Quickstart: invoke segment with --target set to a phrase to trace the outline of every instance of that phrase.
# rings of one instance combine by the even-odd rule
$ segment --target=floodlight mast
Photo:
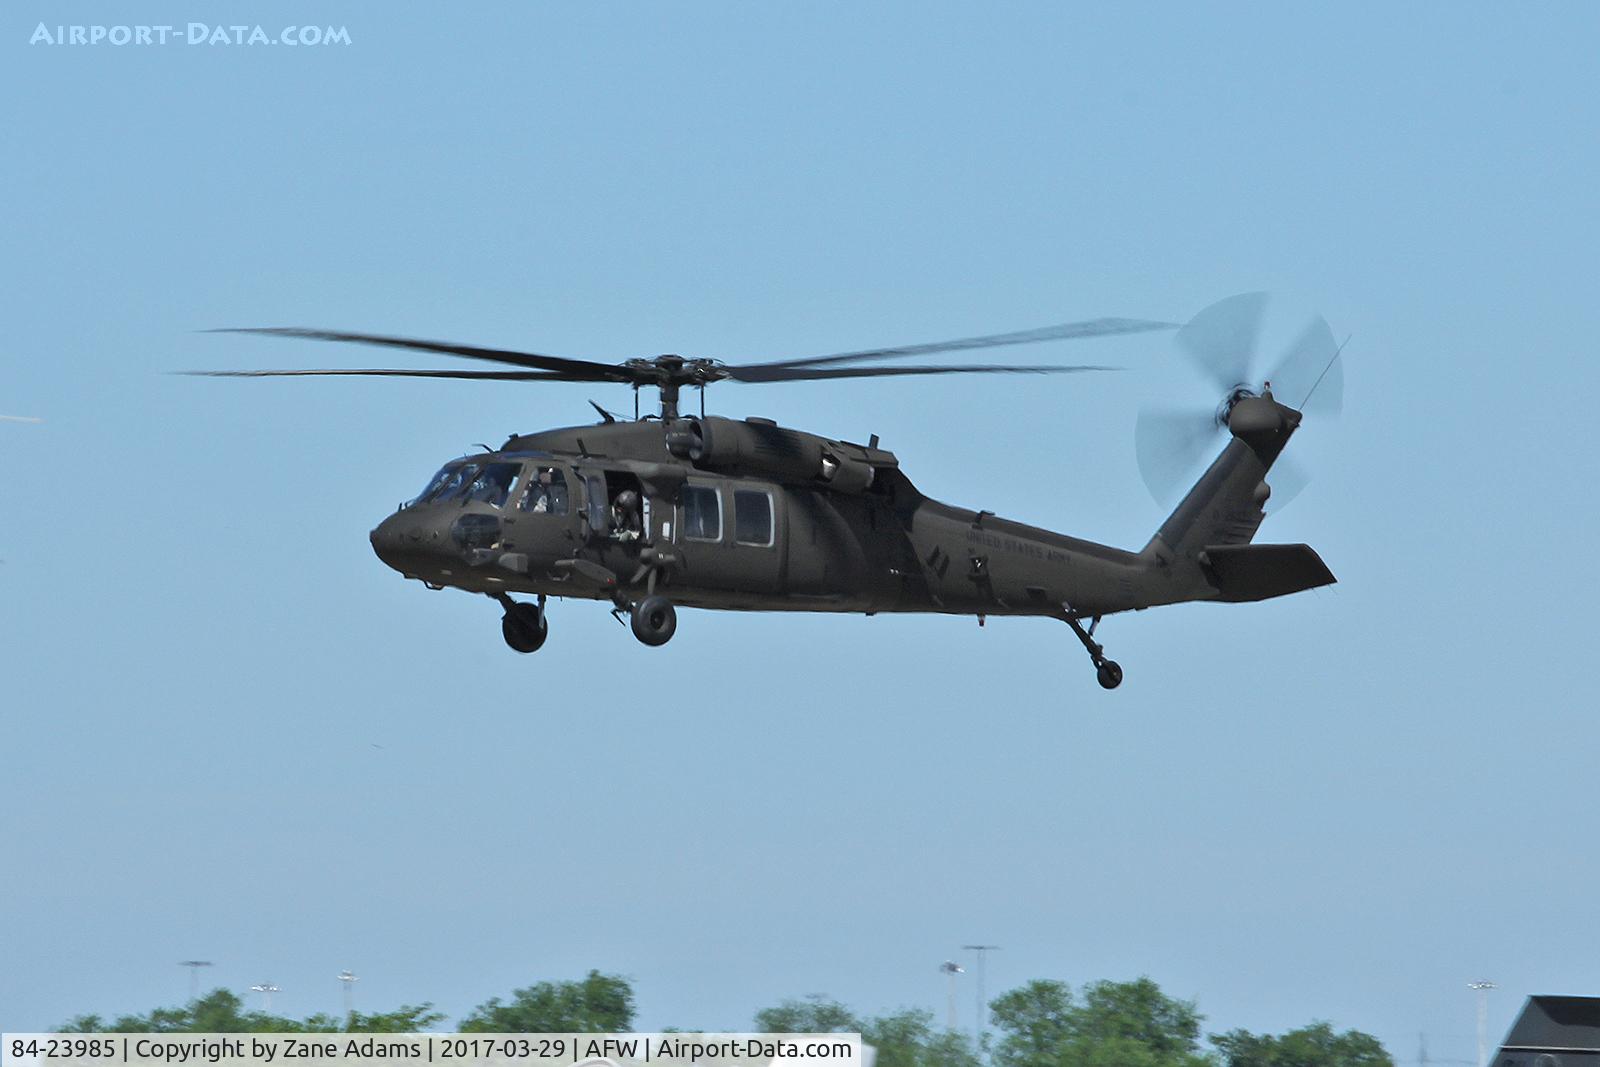
[[[343,987],[345,1013],[347,1017],[353,1014],[353,984],[360,979],[347,968],[337,975]]]
[[[213,966],[212,961],[204,960],[180,960],[178,965],[190,969],[190,1000],[192,1001],[198,998],[198,978],[199,968]]]
[[[251,991],[259,992],[263,995],[264,1005],[264,1009],[269,1012],[271,1011],[272,1001],[271,999],[274,992],[280,991],[281,988],[270,982],[264,982],[251,986]]]
[[[970,944],[962,946],[964,950],[975,952],[977,956],[976,977],[976,1002],[975,1033],[978,1056],[982,1059],[986,1058],[986,1044],[988,1009],[985,996],[986,954],[990,951],[1000,950],[1001,946],[984,944]]]
[[[956,992],[955,980],[957,975],[964,973],[964,968],[952,961],[946,960],[939,968],[941,972],[947,975],[948,982],[947,993],[947,1006],[948,1014],[947,1027],[950,1032],[954,1033],[958,1027]]]
[[[1478,1050],[1477,1067],[1487,1067],[1488,1052],[1487,1047],[1487,993],[1498,987],[1492,980],[1480,979],[1468,983],[1468,987],[1477,992],[1477,1034]]]

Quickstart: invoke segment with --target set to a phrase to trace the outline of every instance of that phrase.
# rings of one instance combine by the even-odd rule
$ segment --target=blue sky
[[[1596,9],[1587,5],[641,5],[480,4],[465,12],[338,3],[214,4],[7,3],[0,20],[6,158],[0,411],[48,420],[0,427],[0,730],[3,735],[0,1026],[17,1031],[183,999],[182,958],[214,959],[217,984],[277,983],[279,1011],[338,1010],[338,970],[356,970],[362,1007],[431,1000],[454,1016],[515,986],[601,967],[635,979],[643,1026],[740,1027],[778,998],[824,992],[868,1011],[944,1003],[938,964],[972,940],[996,943],[988,985],[1146,975],[1199,1002],[1213,1027],[1279,1030],[1320,1017],[1375,1032],[1401,1057],[1473,1058],[1472,977],[1494,977],[1493,1034],[1529,992],[1600,993],[1592,896],[1600,860],[1582,839],[1600,747],[1593,683],[1595,360]],[[672,351],[732,360],[787,357],[1120,315],[1182,320],[1219,297],[1255,288],[1289,294],[1349,336],[1345,419],[1295,440],[1316,482],[1260,536],[1314,544],[1342,581],[1331,589],[1256,606],[1191,605],[1109,620],[1102,632],[1129,680],[1105,695],[1064,626],[1036,621],[684,615],[670,647],[646,650],[593,604],[560,604],[538,657],[509,654],[488,601],[405,583],[372,557],[365,532],[473,442],[588,419],[587,398],[625,408],[624,388],[359,380],[224,382],[169,377],[175,368],[364,365],[366,352],[195,332],[217,326],[299,324],[414,334],[609,360]],[[1036,347],[1028,358],[1120,363],[1117,376],[720,387],[710,405],[858,440],[876,432],[931,496],[1134,548],[1160,523],[1133,463],[1132,423],[1142,403],[1193,385],[1160,337]],[[348,47],[53,47],[27,43],[37,23],[346,25]]]

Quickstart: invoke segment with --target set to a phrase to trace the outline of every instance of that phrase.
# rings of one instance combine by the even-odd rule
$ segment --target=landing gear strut
[[[1097,671],[1097,680],[1101,687],[1108,690],[1117,688],[1123,680],[1123,671],[1119,664],[1104,657],[1102,646],[1093,640],[1093,633],[1100,620],[1100,616],[1093,617],[1087,630],[1069,608],[1065,620],[1085,647]]]
[[[507,646],[520,653],[530,653],[540,650],[548,635],[548,624],[545,613],[546,597],[541,593],[536,604],[518,602],[503,593],[495,597],[501,604],[505,612],[502,621],[502,633]]]

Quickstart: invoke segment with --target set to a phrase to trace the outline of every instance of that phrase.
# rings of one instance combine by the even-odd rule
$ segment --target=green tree
[[[811,997],[803,1000],[786,1000],[776,1007],[762,1010],[754,1017],[757,1032],[776,1033],[812,1033],[853,1032],[862,1034],[863,1042],[876,1050],[876,1067],[979,1067],[979,1060],[967,1034],[934,1030],[932,1013],[921,1009],[907,1009],[874,1018],[862,1018],[839,1002],[821,997]]]
[[[1228,1067],[1394,1067],[1394,1060],[1375,1037],[1353,1029],[1337,1034],[1329,1023],[1319,1021],[1279,1036],[1256,1034],[1240,1029],[1210,1037]]]
[[[108,1025],[97,1015],[78,1016],[61,1028],[61,1032],[156,1032],[160,1033],[327,1032],[399,1033],[420,1031],[444,1019],[443,1014],[432,1010],[431,1005],[405,1006],[393,1012],[374,1014],[351,1013],[343,1019],[324,1014],[313,1015],[301,1021],[262,1012],[245,1012],[240,996],[224,989],[218,989],[181,1007],[153,1009],[149,1014],[121,1016]]]
[[[934,1029],[932,1012],[920,1009],[904,1009],[898,1012],[865,1020],[861,1031],[864,1043],[875,1047],[877,1067],[979,1067],[979,1061],[969,1036],[962,1032]]]
[[[1001,996],[990,1003],[991,1021],[1000,1034],[993,1057],[1001,1067],[1053,1067],[1061,1050],[1074,1038],[1077,1009],[1067,983],[1051,980],[1034,980]]]
[[[391,1012],[369,1014],[352,1011],[344,1021],[343,1031],[353,1033],[414,1033],[429,1030],[445,1019],[444,1013],[433,1010],[432,1005],[427,1003],[420,1005],[405,1005]]]
[[[755,1031],[765,1033],[842,1033],[861,1032],[863,1028],[861,1020],[843,1004],[820,996],[812,996],[802,999],[787,999],[777,1006],[758,1011],[755,1017]]]
[[[1201,1017],[1192,1001],[1182,1001],[1167,997],[1155,982],[1145,976],[1130,982],[1097,981],[1084,988],[1084,1004],[1080,1012],[1080,1036],[1092,1042],[1126,1041],[1149,1048],[1162,1062],[1178,1062],[1183,1057],[1200,1053]]]
[[[1202,1017],[1193,1003],[1168,997],[1148,977],[1126,982],[1099,981],[1085,987],[1079,1003],[1064,982],[1036,981],[1000,996],[991,1005],[993,1021],[1001,1034],[994,1056],[1000,1067],[1211,1067],[1214,1059],[1199,1047]]]
[[[513,992],[510,1003],[493,998],[476,1008],[458,1027],[462,1032],[529,1032],[578,1033],[629,1032],[634,1018],[633,992],[627,979],[591,970],[584,979],[575,981],[547,981]]]
[[[927,1040],[921,1062],[925,1067],[980,1067],[982,1062],[972,1039],[963,1032],[943,1030],[932,1033]]]

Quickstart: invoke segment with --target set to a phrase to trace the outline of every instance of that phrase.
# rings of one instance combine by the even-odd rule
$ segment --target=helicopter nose
[[[389,516],[377,525],[368,535],[374,551],[383,563],[404,575],[413,576],[420,574],[425,567],[429,549],[436,546],[439,533],[417,517],[402,511]]]

